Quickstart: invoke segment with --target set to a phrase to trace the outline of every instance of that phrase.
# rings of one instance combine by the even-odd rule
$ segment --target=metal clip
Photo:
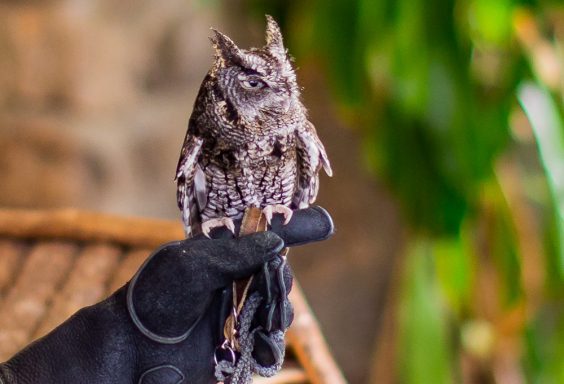
[[[236,359],[236,355],[235,351],[230,345],[229,340],[225,339],[221,346],[217,347],[214,353],[214,361],[215,365],[219,365],[218,352],[221,350],[230,352],[229,353],[230,358],[231,356],[231,362],[234,366],[235,365]]]

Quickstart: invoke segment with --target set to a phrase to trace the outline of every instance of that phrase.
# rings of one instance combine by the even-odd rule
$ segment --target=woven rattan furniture
[[[70,316],[80,308],[97,302],[127,282],[154,248],[163,243],[183,238],[181,224],[171,221],[117,216],[73,210],[40,211],[18,210],[0,210],[0,361],[4,361],[28,343],[47,333]],[[328,350],[320,331],[297,282],[291,294],[291,300],[295,307],[295,320],[287,335],[288,348],[286,361],[282,371],[271,379],[256,378],[255,383],[324,383],[339,384],[345,381]]]

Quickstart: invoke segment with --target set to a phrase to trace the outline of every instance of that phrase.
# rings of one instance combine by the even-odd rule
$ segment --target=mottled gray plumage
[[[315,200],[318,190],[318,172],[322,166],[330,176],[331,168],[323,146],[317,136],[314,126],[307,119],[307,112],[301,101],[295,73],[283,43],[279,27],[271,17],[267,16],[266,44],[263,48],[239,49],[230,38],[215,30],[211,40],[215,49],[215,62],[204,79],[195,102],[176,172],[178,205],[182,212],[187,236],[201,232],[202,222],[221,217],[240,218],[246,207],[253,206],[261,208],[276,205],[283,205],[292,209],[306,207]]]

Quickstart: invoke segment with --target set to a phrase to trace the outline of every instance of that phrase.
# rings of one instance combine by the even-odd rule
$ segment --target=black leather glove
[[[231,281],[258,273],[253,287],[269,299],[262,302],[255,320],[263,325],[264,330],[285,329],[291,320],[292,311],[286,300],[291,284],[291,272],[276,256],[283,246],[292,246],[325,239],[332,234],[333,226],[329,215],[318,206],[295,212],[291,222],[285,227],[275,217],[271,231],[253,234],[236,239],[223,237],[217,239],[197,238],[166,244],[153,253],[131,281],[104,301],[81,310],[46,336],[30,345],[0,366],[0,383],[7,384],[141,383],[148,384],[214,383],[214,352],[222,340],[223,325],[231,300]],[[276,358],[276,349],[260,335],[256,337],[256,357],[267,362]],[[272,281],[281,277],[285,280],[282,285]]]

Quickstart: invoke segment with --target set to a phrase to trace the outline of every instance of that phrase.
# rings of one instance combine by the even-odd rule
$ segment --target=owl
[[[177,202],[181,211],[187,238],[199,233],[207,235],[215,227],[225,226],[234,232],[233,219],[241,218],[247,206],[261,208],[269,224],[274,213],[283,214],[285,224],[290,221],[293,209],[305,208],[316,199],[319,185],[319,173],[321,166],[330,177],[332,170],[324,147],[318,137],[314,125],[307,119],[307,111],[300,99],[300,90],[290,58],[284,46],[281,31],[273,18],[267,15],[266,45],[261,48],[241,49],[227,36],[213,29],[212,45],[215,50],[213,65],[203,80],[195,102],[176,170]]]

